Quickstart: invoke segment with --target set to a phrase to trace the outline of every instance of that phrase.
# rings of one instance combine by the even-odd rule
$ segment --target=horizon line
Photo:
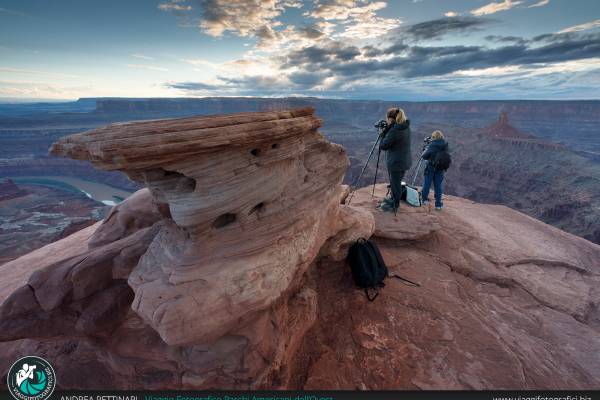
[[[66,103],[87,100],[148,100],[152,99],[177,100],[187,100],[214,99],[256,99],[267,100],[290,99],[332,100],[339,101],[362,101],[385,102],[426,103],[461,102],[567,102],[599,102],[600,98],[590,99],[583,98],[565,99],[541,99],[537,98],[521,99],[486,99],[482,98],[476,99],[454,99],[432,100],[407,100],[397,99],[391,100],[367,98],[350,98],[328,97],[306,96],[282,96],[278,97],[266,96],[243,96],[186,96],[164,97],[155,96],[137,97],[107,96],[95,96],[66,99],[40,98],[26,98],[0,97],[0,105],[17,104],[56,103]]]

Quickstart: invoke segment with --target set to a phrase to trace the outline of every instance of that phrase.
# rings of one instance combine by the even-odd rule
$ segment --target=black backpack
[[[367,297],[369,301],[373,301],[379,294],[378,289],[385,286],[384,279],[389,276],[389,272],[379,250],[375,244],[367,239],[360,238],[350,247],[347,260],[350,265],[355,284],[359,287],[364,289]],[[400,279],[414,286],[420,286],[419,284],[408,280],[394,274],[392,276]],[[369,294],[368,289],[375,289],[376,293],[372,298]]]
[[[450,168],[451,162],[451,157],[447,149],[445,149],[436,153],[435,159],[433,163],[434,166],[436,171],[445,171]]]

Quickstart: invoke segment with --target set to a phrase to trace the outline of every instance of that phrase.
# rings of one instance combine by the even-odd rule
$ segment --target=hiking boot
[[[393,205],[394,203],[394,202],[393,198],[389,197],[387,197],[383,199],[383,200],[380,204],[380,206],[382,206],[386,204],[389,205]]]
[[[381,205],[380,209],[385,212],[390,212],[394,213],[397,211],[398,207],[394,207],[394,206],[395,205],[386,203]]]

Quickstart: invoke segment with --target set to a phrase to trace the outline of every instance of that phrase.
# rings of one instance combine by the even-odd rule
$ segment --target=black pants
[[[402,193],[402,180],[405,174],[406,170],[389,170],[389,178],[391,187],[391,191],[392,197],[394,201],[394,205],[397,207],[400,201]]]

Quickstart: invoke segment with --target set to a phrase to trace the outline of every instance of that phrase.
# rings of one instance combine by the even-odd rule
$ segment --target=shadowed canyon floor
[[[10,184],[3,184],[0,180],[0,264],[19,257],[47,244],[65,237],[102,219],[109,207],[103,205],[88,198],[82,193],[48,187],[29,185],[16,185],[10,180],[6,180]]]
[[[387,190],[380,184],[373,199],[369,188],[358,190],[350,205],[343,204],[349,191],[341,182],[349,162],[343,149],[326,141],[317,131],[320,123],[309,108],[296,110],[115,125],[62,139],[53,147],[53,153],[92,161],[97,167],[120,171],[148,185],[114,208],[102,221],[0,267],[0,370],[4,375],[13,361],[25,354],[45,356],[56,368],[59,388],[293,388],[318,389],[463,388],[600,388],[600,310],[600,246],[502,206],[485,205],[447,196],[443,212],[402,204],[399,214],[385,214],[375,208]],[[355,288],[344,259],[348,246],[358,237],[374,237],[391,271],[422,284],[411,288],[390,277],[375,302],[368,302],[362,291]]]

